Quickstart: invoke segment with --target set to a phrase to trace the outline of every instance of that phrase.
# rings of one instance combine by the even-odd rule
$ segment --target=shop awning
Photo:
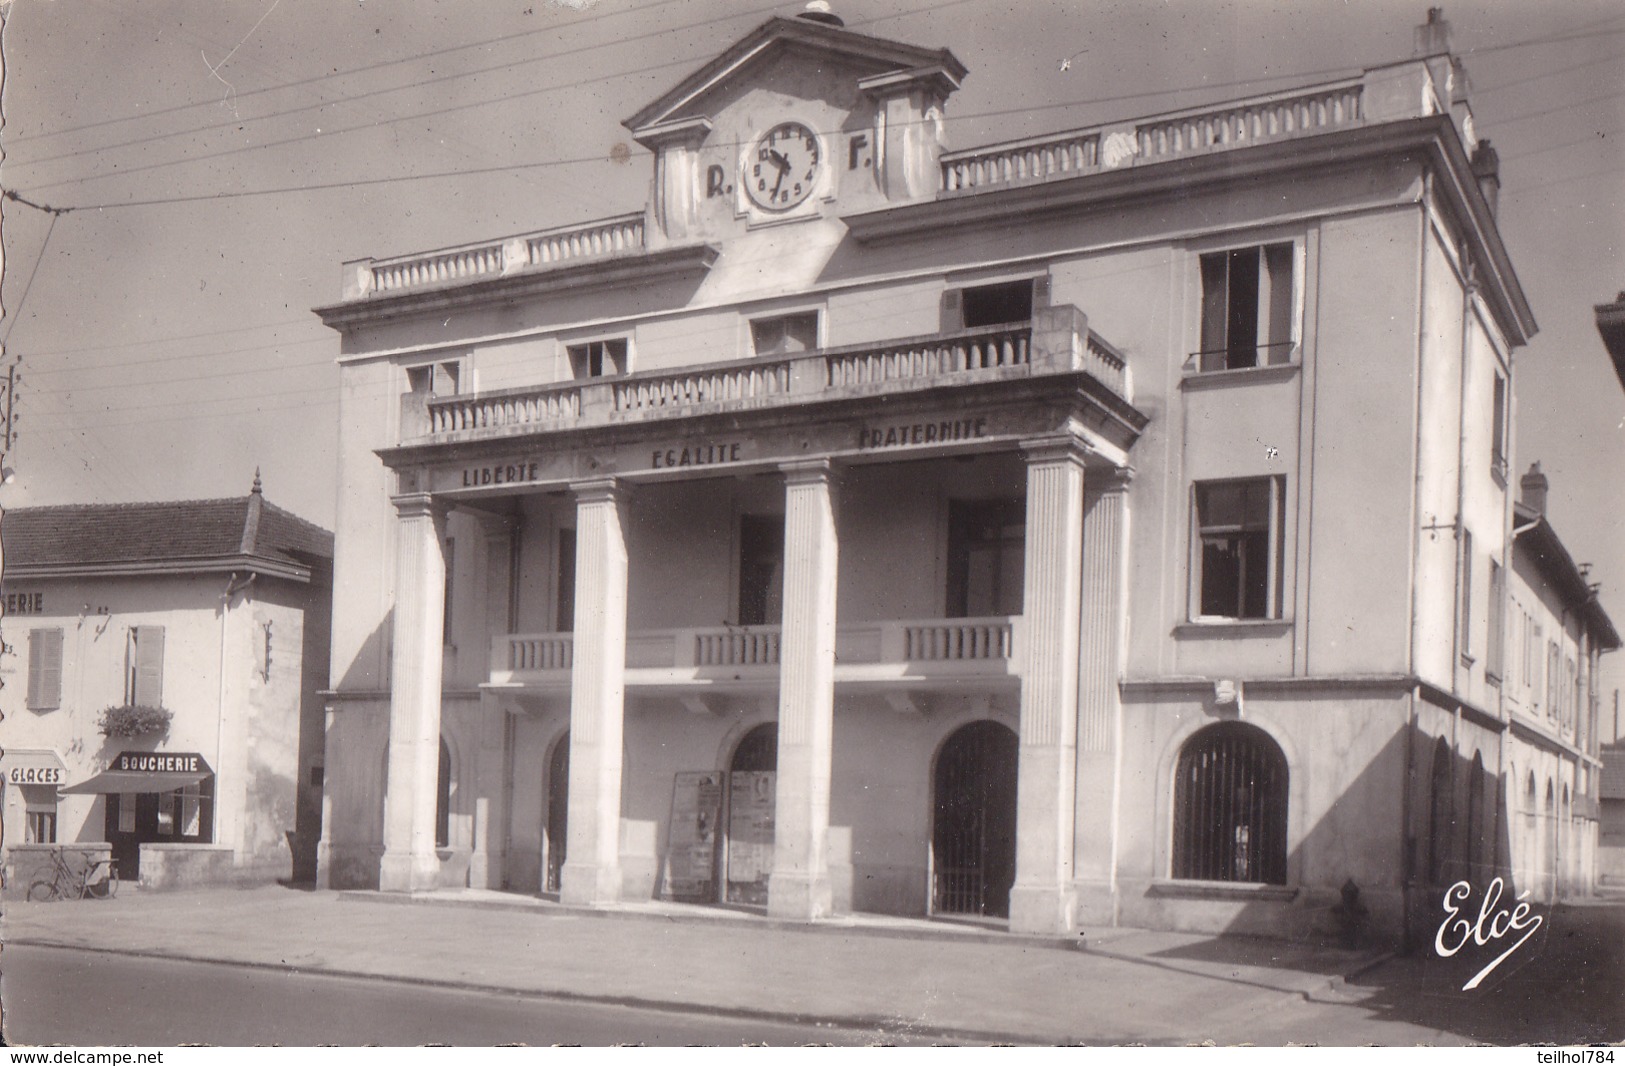
[[[163,793],[194,785],[212,775],[212,770],[198,753],[125,752],[119,754],[105,770],[94,777],[62,789],[62,793],[93,794],[126,793]]]

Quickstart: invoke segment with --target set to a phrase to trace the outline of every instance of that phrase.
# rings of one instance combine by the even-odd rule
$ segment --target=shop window
[[[119,833],[134,833],[136,829],[136,818],[137,794],[131,793],[118,794],[117,824]]]
[[[57,842],[57,813],[54,806],[48,809],[28,809],[26,813],[25,842],[31,844],[52,844]]]
[[[1506,379],[1498,372],[1494,375],[1493,392],[1491,459],[1491,469],[1504,485],[1508,469],[1507,429],[1508,421]]]
[[[1206,727],[1192,736],[1182,748],[1176,768],[1172,876],[1179,879],[1283,885],[1287,879],[1288,768],[1284,754],[1272,738],[1256,727],[1238,722],[1225,722]]]
[[[439,755],[436,797],[435,843],[437,848],[446,848],[450,846],[450,817],[452,777],[450,751],[446,742],[442,737],[439,747]]]
[[[164,647],[164,628],[160,626],[134,626],[128,631],[125,682],[125,703],[150,707],[160,707],[162,703],[162,690]]]
[[[753,354],[760,356],[798,353],[816,350],[818,345],[819,315],[817,311],[799,313],[755,319],[750,322]]]
[[[742,515],[740,521],[739,583],[738,620],[740,625],[779,625],[782,613],[784,537],[784,517],[777,515]]]
[[[576,531],[572,528],[561,528],[558,532],[557,563],[556,630],[561,633],[573,632],[575,604],[576,552]]]
[[[1296,295],[1294,290],[1295,256],[1293,243],[1283,243],[1235,249],[1200,256],[1202,295],[1201,348],[1195,361],[1200,371],[1228,370],[1289,363],[1295,350]]]
[[[1193,613],[1197,618],[1262,620],[1281,617],[1282,590],[1281,527],[1283,479],[1271,477],[1237,481],[1199,483],[1194,486],[1195,536],[1193,596]]]
[[[610,338],[572,345],[567,348],[573,376],[577,378],[591,378],[617,375],[628,372],[628,341],[624,338]]]
[[[186,786],[181,789],[159,794],[157,798],[156,819],[156,831],[161,836],[188,843],[208,842],[212,837],[212,777],[204,782]],[[121,822],[124,807],[121,800]]]
[[[29,649],[27,706],[33,710],[50,710],[60,707],[62,673],[63,631],[58,629],[32,629],[29,634]]]
[[[1023,609],[1025,529],[1025,501],[1019,497],[987,500],[954,500],[949,503],[947,617],[977,617],[1019,615]]]

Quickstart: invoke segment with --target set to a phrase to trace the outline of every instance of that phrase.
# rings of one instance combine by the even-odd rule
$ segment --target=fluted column
[[[838,546],[831,472],[827,460],[785,465],[786,503],[774,862],[769,882],[768,913],[775,917],[810,920],[831,914],[833,903],[827,856],[833,722],[833,694]]]
[[[1069,437],[1027,442],[1027,493],[1023,619],[1024,669],[1020,701],[1020,746],[1017,793],[1016,878],[1010,897],[1010,929],[1018,932],[1051,933],[1070,931],[1075,925],[1072,877],[1082,556],[1084,467],[1079,444]]]
[[[506,796],[507,741],[506,712],[499,701],[484,692],[479,705],[478,746],[474,761],[477,791],[474,806],[473,837],[468,879],[470,888],[498,889],[504,880],[505,838],[500,827],[507,823]],[[481,650],[489,649],[493,638],[511,631],[510,604],[514,576],[511,572],[512,550],[518,524],[514,519],[496,516],[481,516],[480,527],[485,544],[483,598],[485,606]]]
[[[1115,880],[1118,777],[1120,765],[1120,717],[1119,676],[1126,612],[1123,600],[1129,470],[1091,472],[1084,506],[1081,652],[1079,663],[1079,721],[1074,868],[1079,920],[1085,924],[1110,924],[1116,920]]]
[[[385,803],[384,852],[380,867],[380,888],[384,891],[412,891],[432,888],[438,883],[439,863],[434,847],[440,735],[444,634],[443,630],[446,565],[444,549],[446,511],[429,494],[417,493],[397,498],[395,598],[393,628],[387,794]]]
[[[576,590],[571,698],[570,766],[566,860],[561,876],[561,901],[587,905],[620,899],[619,833],[623,740],[628,560],[625,542],[626,490],[612,478],[575,485],[577,504]]]

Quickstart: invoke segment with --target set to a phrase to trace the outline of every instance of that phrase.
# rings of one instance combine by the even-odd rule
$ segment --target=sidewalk
[[[1240,1042],[1281,1002],[1337,996],[1341,980],[1375,966],[1385,956],[1252,939],[1121,929],[1087,929],[1076,941],[1017,937],[975,926],[861,915],[808,927],[725,910],[648,903],[587,910],[504,893],[465,891],[411,897],[262,887],[173,893],[126,891],[111,901],[7,905],[0,929],[6,943],[42,945],[387,979],[459,988],[799,1022],[817,1022],[970,1042],[1111,1043]]]

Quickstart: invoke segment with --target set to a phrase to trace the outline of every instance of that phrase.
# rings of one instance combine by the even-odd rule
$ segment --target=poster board
[[[718,829],[721,819],[724,773],[716,771],[703,772],[679,772],[675,775],[669,825],[667,875],[662,898],[689,901],[712,901],[716,899],[715,876]]]
[[[776,773],[769,771],[742,771],[730,773],[727,866],[727,899],[731,902],[766,905],[768,878],[773,865]]]

